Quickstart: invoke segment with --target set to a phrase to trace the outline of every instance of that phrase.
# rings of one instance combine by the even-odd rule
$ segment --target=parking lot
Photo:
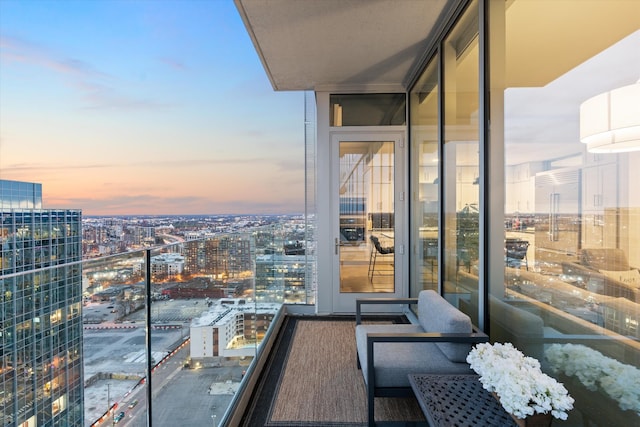
[[[152,323],[190,322],[194,318],[199,316],[208,309],[208,307],[205,299],[191,299],[187,300],[163,300],[153,301],[151,307],[151,313]],[[122,320],[127,321],[144,322],[145,316],[145,310],[140,310],[127,316]]]
[[[83,319],[84,323],[98,324],[104,322],[114,322],[117,318],[118,315],[115,304],[110,302],[88,302],[83,307]]]
[[[117,407],[109,418],[98,426],[113,425],[115,416],[122,412],[126,415],[116,423],[120,426],[134,427],[146,425],[146,386],[138,384],[145,373],[146,354],[144,321],[145,311],[141,310],[120,320],[113,311],[117,304],[104,302],[86,304],[83,319],[100,319],[100,323],[84,323],[84,361],[85,391],[85,425],[90,426],[106,412],[108,407],[117,403]],[[162,426],[189,425],[212,425],[214,415],[220,420],[231,400],[249,360],[234,362],[213,368],[183,369],[189,354],[188,346],[177,352],[156,369],[152,377],[154,425]],[[167,300],[154,302],[152,306],[152,322],[154,327],[151,331],[152,357],[158,363],[188,338],[190,319],[198,316],[208,308],[205,300]],[[129,405],[134,401],[140,402],[130,408]]]

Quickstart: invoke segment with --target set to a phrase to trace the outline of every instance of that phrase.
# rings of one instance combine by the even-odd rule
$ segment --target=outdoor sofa
[[[376,298],[358,299],[356,303],[356,328],[357,362],[362,371],[367,392],[368,410],[368,426],[375,426],[374,409],[374,397],[399,397],[412,395],[408,374],[474,374],[467,363],[466,358],[473,344],[488,341],[489,337],[472,325],[470,317],[458,310],[434,290],[420,291],[418,298]],[[418,304],[418,324],[361,324],[361,306],[365,304]]]

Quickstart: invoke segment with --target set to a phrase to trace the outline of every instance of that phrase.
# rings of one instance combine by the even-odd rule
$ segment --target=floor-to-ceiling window
[[[640,333],[637,326],[640,319],[640,193],[637,189],[640,173],[640,1],[567,1],[541,2],[522,0],[507,1],[490,1],[489,39],[492,98],[491,144],[504,144],[505,225],[504,282],[490,282],[490,330],[493,341],[510,341],[530,355],[540,358],[545,371],[562,381],[576,401],[566,425],[608,426],[613,425],[640,425]]]
[[[440,284],[445,297],[456,306],[468,313],[475,324],[479,324],[479,314],[480,174],[480,128],[478,119],[480,105],[479,30],[479,3],[472,1],[439,44],[439,49],[430,60],[410,90],[411,144],[411,235],[412,247],[410,296],[416,296],[422,289],[438,289]]]
[[[478,121],[479,103],[478,14],[478,2],[472,2],[442,43],[441,52],[443,68],[442,79],[443,103],[442,107],[443,123],[442,172],[443,198],[442,202],[443,218],[443,257],[442,261],[444,295],[452,302],[477,300],[478,284],[479,236],[479,125]],[[474,323],[478,325],[477,306],[468,310]]]
[[[411,232],[412,252],[410,295],[415,296],[423,289],[438,289],[438,254],[439,194],[439,154],[438,109],[439,105],[438,74],[438,62],[437,57],[431,60],[410,94],[411,128],[411,177],[412,187],[411,210]]]
[[[494,342],[509,342],[540,361],[544,371],[563,382],[576,401],[565,426],[640,425],[640,331],[640,192],[636,191],[640,173],[640,2],[619,0],[582,2],[559,0],[551,2],[489,0],[471,3],[439,42],[438,54],[428,62],[410,91],[412,218],[411,296],[416,296],[419,290],[437,287],[430,277],[425,230],[438,224],[428,222],[431,201],[436,212],[442,212],[440,270],[438,276],[445,296],[480,325],[482,308],[487,307],[489,323],[484,325]],[[479,70],[486,59],[488,120],[483,122],[480,89],[485,82]],[[488,31],[484,45],[478,30],[485,5]],[[481,143],[485,131],[488,137],[486,150]],[[486,222],[478,213],[487,212]],[[489,298],[484,302],[485,285]]]

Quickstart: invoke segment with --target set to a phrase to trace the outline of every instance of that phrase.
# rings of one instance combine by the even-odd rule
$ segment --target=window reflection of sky
[[[553,159],[582,153],[584,146],[579,140],[579,107],[583,101],[599,93],[637,82],[640,77],[640,29],[632,34],[576,67],[543,87],[528,87],[506,88],[505,93],[505,138],[508,164],[517,164],[525,162]]]

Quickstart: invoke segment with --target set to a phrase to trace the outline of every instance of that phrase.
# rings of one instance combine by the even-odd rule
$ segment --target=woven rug
[[[260,399],[265,403],[265,396],[271,396],[265,416],[261,419],[253,417],[253,421],[244,424],[254,426],[261,425],[274,427],[285,426],[366,426],[367,414],[366,392],[361,371],[356,368],[355,321],[351,319],[300,318],[290,317],[284,325],[285,333],[291,333],[291,340],[286,352],[278,355],[284,359],[277,380],[270,387],[267,382],[262,387]],[[376,420],[419,421],[424,420],[417,402],[412,398],[376,398]],[[278,370],[277,366],[272,364],[270,370]]]

